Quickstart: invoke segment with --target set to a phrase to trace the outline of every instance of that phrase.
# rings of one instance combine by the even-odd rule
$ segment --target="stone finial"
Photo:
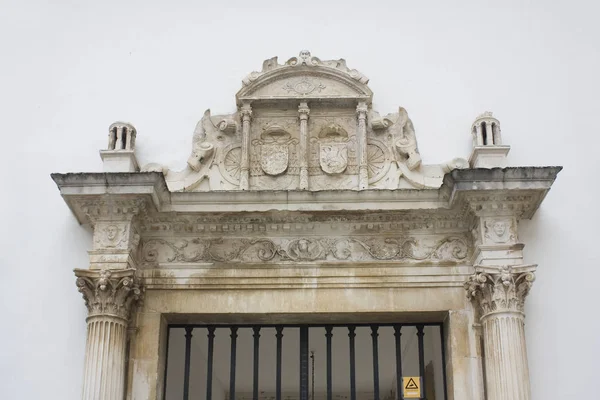
[[[136,130],[134,126],[128,123],[124,122],[116,122],[111,124],[109,128],[109,137],[108,150],[134,150],[135,144]]]
[[[139,168],[135,154],[135,141],[137,132],[134,126],[125,122],[115,122],[109,126],[108,139],[108,146],[106,150],[101,150],[100,154],[104,164],[104,172],[138,172]]]
[[[473,138],[473,150],[469,160],[469,163],[472,168],[494,168],[498,167],[502,168],[507,166],[506,158],[511,146],[502,145],[502,141],[500,123],[497,118],[494,117],[492,112],[486,111],[477,117],[472,125],[471,130]]]

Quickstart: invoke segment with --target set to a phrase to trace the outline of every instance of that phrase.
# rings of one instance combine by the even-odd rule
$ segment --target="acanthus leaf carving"
[[[467,298],[472,301],[479,307],[482,312],[482,316],[495,312],[508,311],[524,312],[524,300],[529,293],[536,275],[532,271],[518,272],[509,266],[503,266],[492,272],[479,270],[469,277],[468,281],[464,285],[467,294]]]
[[[404,237],[343,237],[339,238],[315,237],[246,239],[247,238],[204,238],[178,239],[173,241],[160,238],[152,238],[145,241],[142,246],[142,262],[154,264],[166,263],[227,262],[315,261],[322,260],[343,261],[347,260],[358,261],[407,261],[460,262],[466,259],[470,252],[469,244],[465,238],[460,236],[449,236],[433,241],[424,238]]]
[[[90,317],[95,316],[112,316],[128,320],[134,304],[140,302],[143,297],[143,291],[138,280],[135,275],[135,270],[75,270],[77,288],[82,294]]]

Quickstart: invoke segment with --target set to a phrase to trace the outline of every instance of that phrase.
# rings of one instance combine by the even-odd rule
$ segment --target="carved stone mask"
[[[106,229],[106,236],[109,241],[115,241],[117,237],[118,231],[118,227],[114,225],[109,225]]]
[[[304,252],[303,253],[308,251],[308,246],[309,242],[307,240],[303,239],[298,242],[298,248],[300,252]]]
[[[495,221],[493,225],[493,229],[495,233],[498,237],[501,237],[505,235],[507,227],[505,222],[503,221]]]
[[[311,56],[311,55],[310,51],[306,50],[302,50],[299,55],[303,63],[304,61],[304,63],[308,62]]]

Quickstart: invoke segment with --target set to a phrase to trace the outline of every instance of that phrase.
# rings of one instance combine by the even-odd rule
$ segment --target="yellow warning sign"
[[[404,398],[407,399],[421,398],[421,381],[420,377],[403,377],[403,386]]]

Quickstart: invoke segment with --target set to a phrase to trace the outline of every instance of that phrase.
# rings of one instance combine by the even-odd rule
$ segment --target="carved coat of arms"
[[[348,159],[348,149],[346,143],[334,143],[330,142],[328,143],[320,143],[320,164],[323,171],[329,174],[340,174],[346,170]]]
[[[263,171],[269,175],[278,175],[286,171],[288,166],[289,152],[288,144],[270,143],[262,143],[260,152],[261,150],[260,164]]]

